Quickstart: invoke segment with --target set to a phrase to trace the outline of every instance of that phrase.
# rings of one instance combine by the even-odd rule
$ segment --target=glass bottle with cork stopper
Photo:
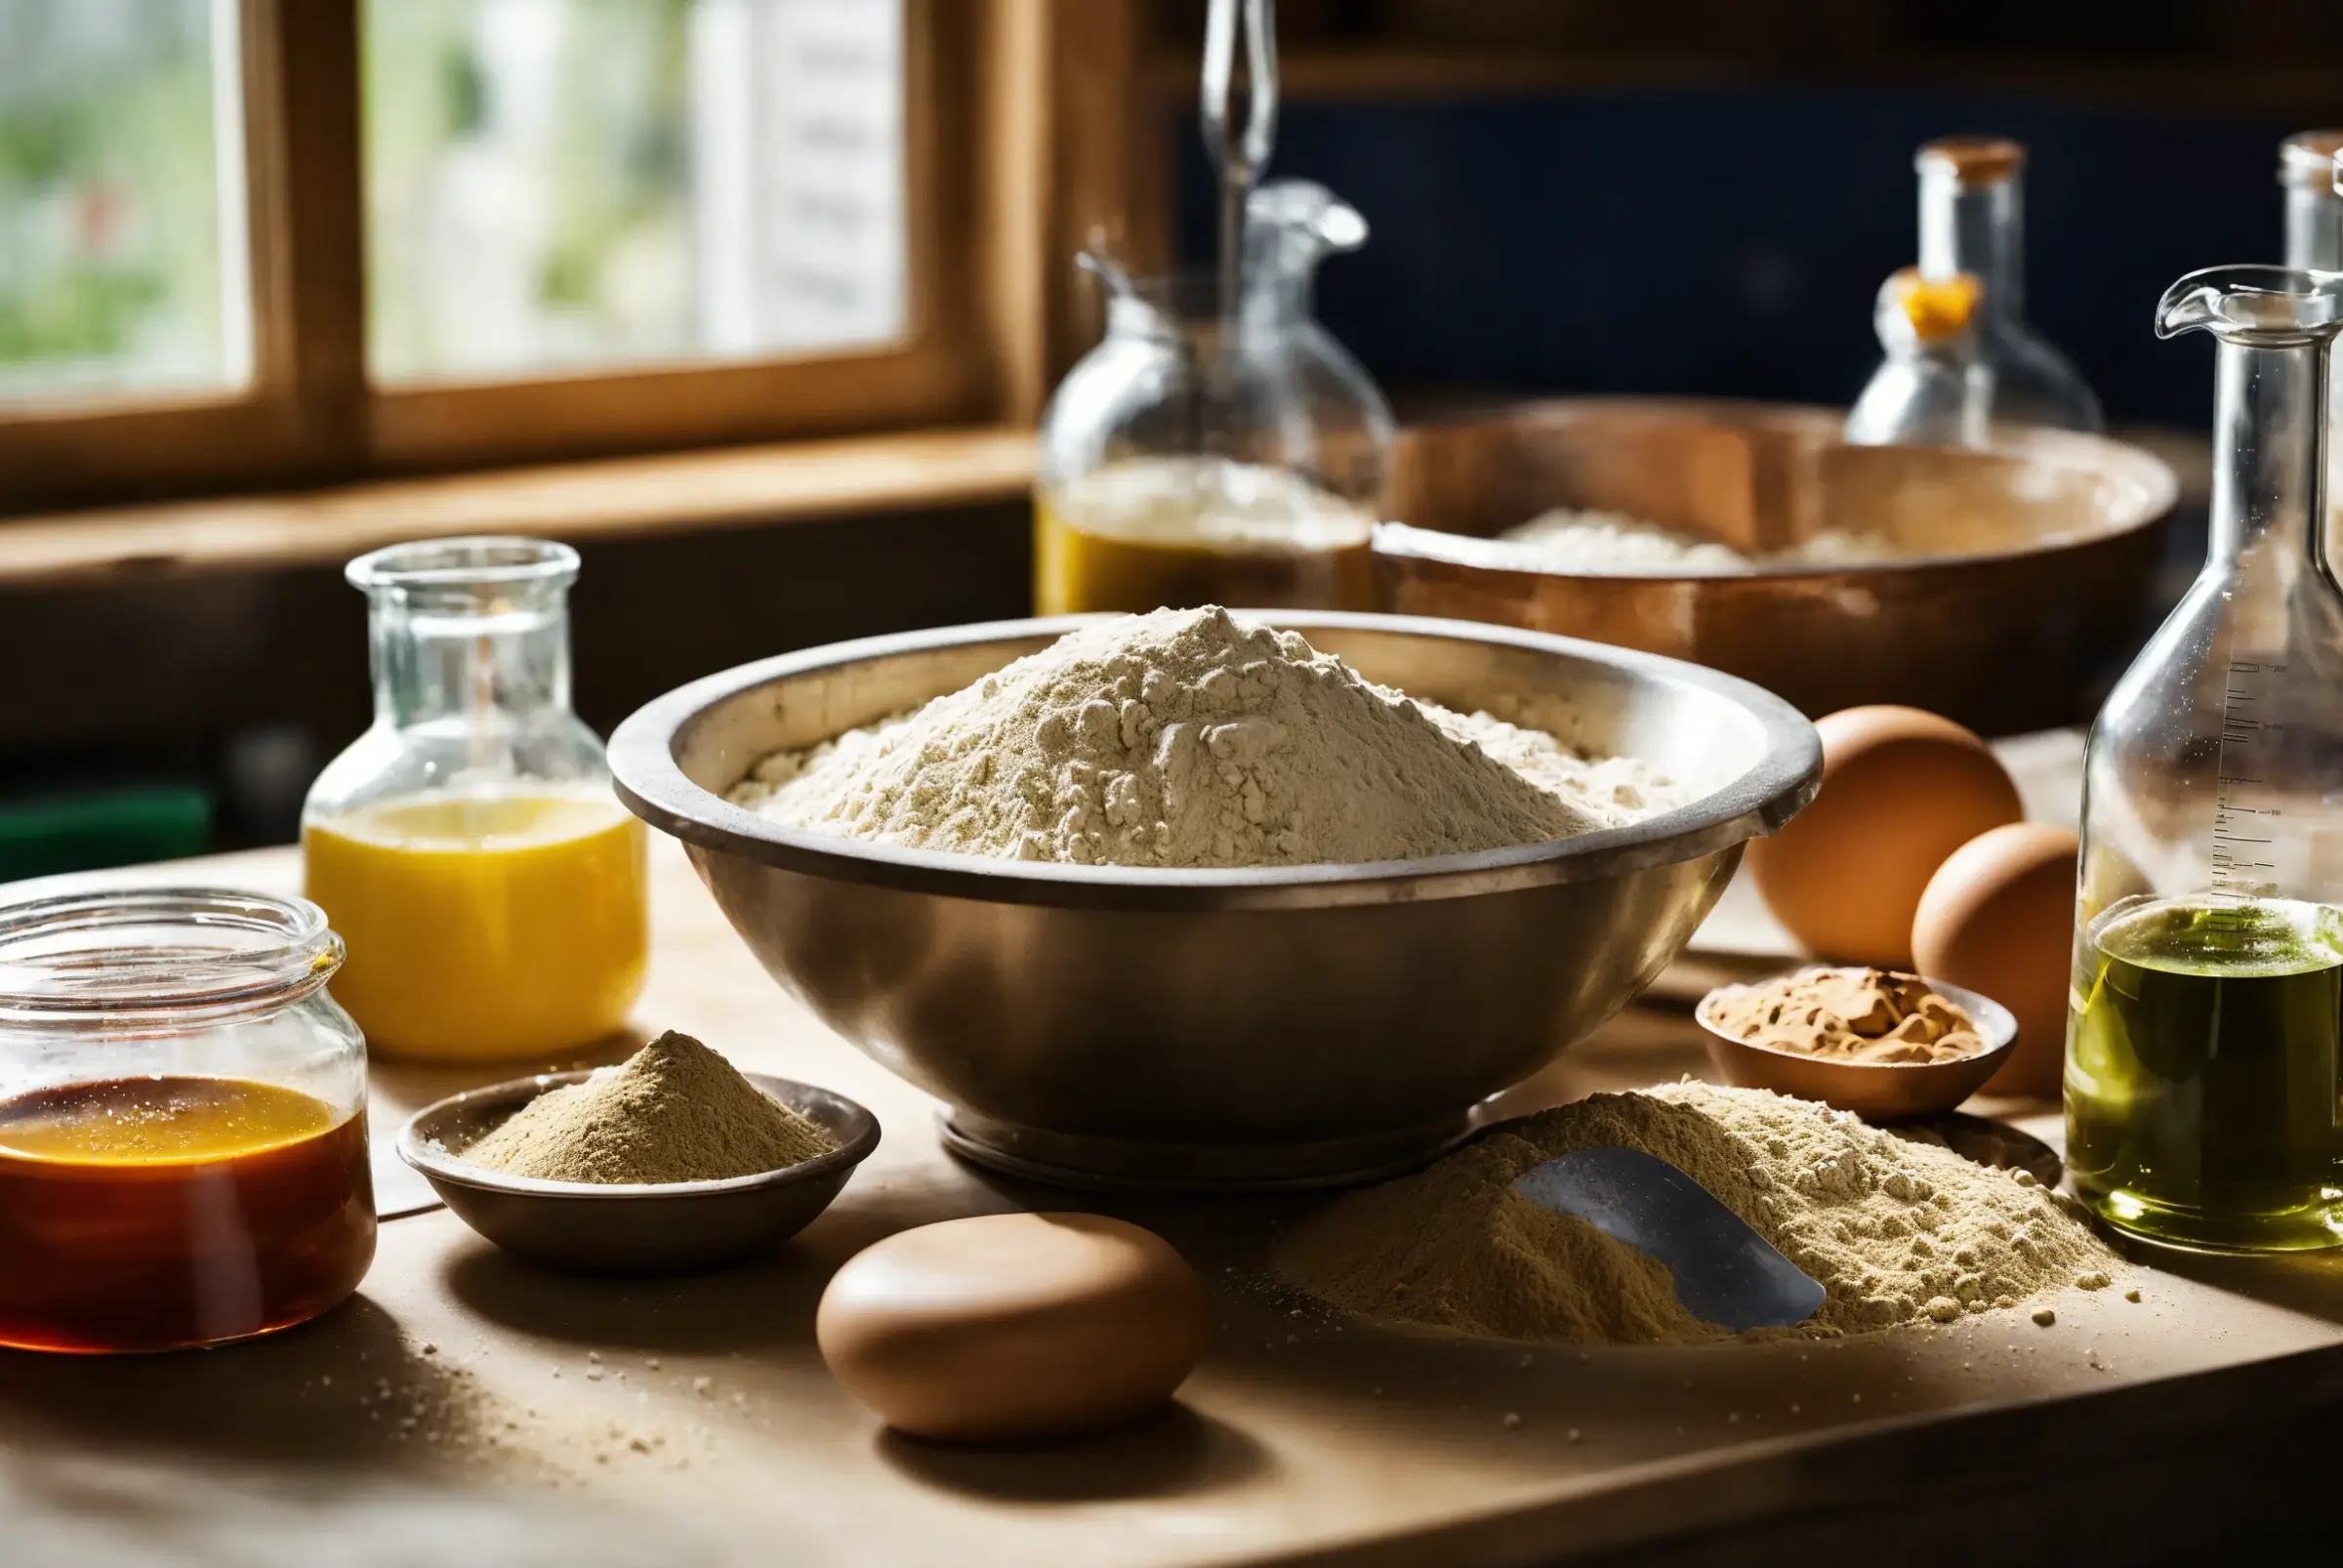
[[[2081,1196],[2116,1226],[2152,1238],[2211,1250],[2307,1250],[2343,1241],[2343,597],[2324,551],[2326,405],[2331,342],[2343,329],[2343,276],[2270,267],[2226,267],[2193,274],[2173,286],[2158,309],[2159,336],[2205,330],[2218,340],[2208,562],[2110,697],[2087,743],[2073,993],[2065,1076],[2069,1170]]]
[[[348,942],[349,958],[334,993],[384,1053],[437,1059],[545,1058],[588,1044],[620,1028],[644,981],[648,943],[645,834],[613,794],[600,742],[571,711],[567,597],[579,560],[567,546],[532,539],[477,537],[396,545],[352,560],[346,574],[367,597],[376,709],[373,726],[326,768],[309,791],[302,824],[307,888]]]
[[[1861,444],[1989,445],[1995,426],[2028,425],[2094,432],[2104,428],[2099,402],[2075,366],[2033,326],[2024,310],[2023,204],[2024,147],[2003,137],[1954,137],[1929,142],[1914,154],[1919,186],[1919,256],[1917,265],[1889,276],[1876,299],[1874,317],[1886,357],[1850,411],[1846,438]]]

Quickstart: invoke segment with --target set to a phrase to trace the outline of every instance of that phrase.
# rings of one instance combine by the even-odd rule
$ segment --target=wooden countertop
[[[1298,1202],[1107,1205],[1172,1237],[1212,1281],[1216,1323],[1209,1358],[1170,1413],[1103,1441],[1002,1452],[944,1449],[890,1437],[827,1376],[811,1343],[812,1310],[830,1271],[860,1246],[911,1223],[1022,1206],[1096,1206],[982,1177],[941,1153],[928,1100],[835,1038],[760,973],[670,844],[655,850],[655,960],[639,1021],[697,1033],[748,1067],[821,1082],[862,1100],[882,1118],[885,1141],[825,1217],[770,1259],[727,1273],[665,1282],[574,1281],[514,1263],[437,1209],[390,1219],[360,1298],[305,1329],[211,1352],[110,1360],[0,1353],[0,1558],[17,1565],[157,1560],[254,1563],[1054,1564],[1728,1562],[1793,1552],[1826,1563],[1854,1548],[1880,1562],[2132,1561],[2233,1528],[2204,1496],[2217,1475],[2221,1506],[2308,1484],[2259,1438],[2343,1406],[2343,1267],[2322,1259],[2158,1267],[2133,1305],[2117,1291],[2062,1295],[2047,1330],[2013,1312],[1843,1341],[1692,1349],[1531,1347],[1393,1335],[1299,1309],[1259,1272],[1263,1245]],[[1511,1109],[1699,1070],[1700,1051],[1681,1012],[1637,1008],[1509,1097]],[[199,881],[290,889],[299,872],[291,850],[75,878],[79,884]],[[416,1103],[512,1072],[383,1067],[376,1074],[377,1136]]]

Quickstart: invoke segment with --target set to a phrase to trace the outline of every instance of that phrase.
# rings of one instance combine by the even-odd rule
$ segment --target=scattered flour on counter
[[[1600,1094],[1506,1125],[1418,1174],[1339,1198],[1292,1228],[1274,1255],[1279,1274],[1333,1305],[1375,1319],[1498,1338],[1619,1343],[1698,1343],[1731,1337],[1679,1306],[1665,1266],[1574,1217],[1550,1212],[1510,1190],[1512,1179],[1546,1159],[1578,1148],[1632,1146],[1672,1163],[1731,1208],[1828,1290],[1827,1302],[1805,1326],[1763,1334],[1845,1335],[2012,1307],[2055,1287],[2106,1285],[2122,1266],[2066,1200],[2023,1173],[1979,1166],[1944,1147],[1907,1139],[1819,1104],[1769,1093],[1688,1082],[1634,1093]]]
[[[1001,858],[1171,868],[1226,867],[1400,859],[1537,843],[1631,821],[1676,805],[1681,791],[1651,765],[1625,757],[1587,762],[1550,736],[1481,714],[1459,715],[1372,682],[1303,640],[1209,608],[1118,618],[1087,627],[915,712],[760,763],[728,798],[793,827],[910,846]]]

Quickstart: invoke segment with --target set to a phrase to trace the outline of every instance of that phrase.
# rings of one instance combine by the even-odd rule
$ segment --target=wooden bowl
[[[1787,698],[1810,717],[1870,702],[1905,704],[1939,713],[1991,736],[2085,722],[2150,629],[2163,526],[2178,494],[2171,468],[2146,450],[2102,437],[2048,431],[2012,431],[1994,450],[1847,445],[1839,411],[1791,405],[1620,398],[1556,400],[1403,432],[1395,454],[1392,525],[1377,530],[1377,572],[1384,606],[1399,613],[1488,621],[1665,654],[1738,675]],[[1523,565],[1494,536],[1560,506],[1622,513],[1749,553],[1784,549],[1828,528],[1885,535],[1913,555],[1886,562],[1724,576],[1580,575]]]
[[[396,1137],[397,1154],[426,1177],[452,1213],[493,1244],[548,1269],[587,1274],[638,1275],[679,1274],[728,1265],[793,1236],[823,1212],[880,1141],[880,1124],[863,1106],[827,1089],[761,1074],[745,1075],[754,1086],[828,1132],[836,1146],[826,1154],[775,1171],[728,1179],[662,1184],[609,1184],[542,1180],[473,1165],[462,1158],[463,1151],[548,1091],[585,1081],[590,1071],[543,1074],[468,1091],[427,1106],[410,1118]]]
[[[1712,1021],[1711,1009],[1725,994],[1748,988],[1728,985],[1708,992],[1695,1011],[1712,1068],[1725,1083],[1821,1102],[1875,1122],[1907,1120],[1951,1110],[1978,1091],[2006,1060],[2018,1038],[2016,1020],[2006,1008],[1977,992],[1928,979],[1930,989],[1964,1008],[1977,1026],[1986,1048],[1975,1055],[1935,1063],[1855,1062],[1819,1057],[1745,1042],[1724,1032]]]

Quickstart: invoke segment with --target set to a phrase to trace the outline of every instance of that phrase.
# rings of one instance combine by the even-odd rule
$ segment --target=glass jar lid
[[[323,986],[344,960],[344,946],[320,908],[308,900],[216,888],[186,887],[71,893],[0,906],[0,1022],[71,1026],[126,1016],[156,1024],[166,1017],[205,1019],[267,1012],[300,1002]]]

